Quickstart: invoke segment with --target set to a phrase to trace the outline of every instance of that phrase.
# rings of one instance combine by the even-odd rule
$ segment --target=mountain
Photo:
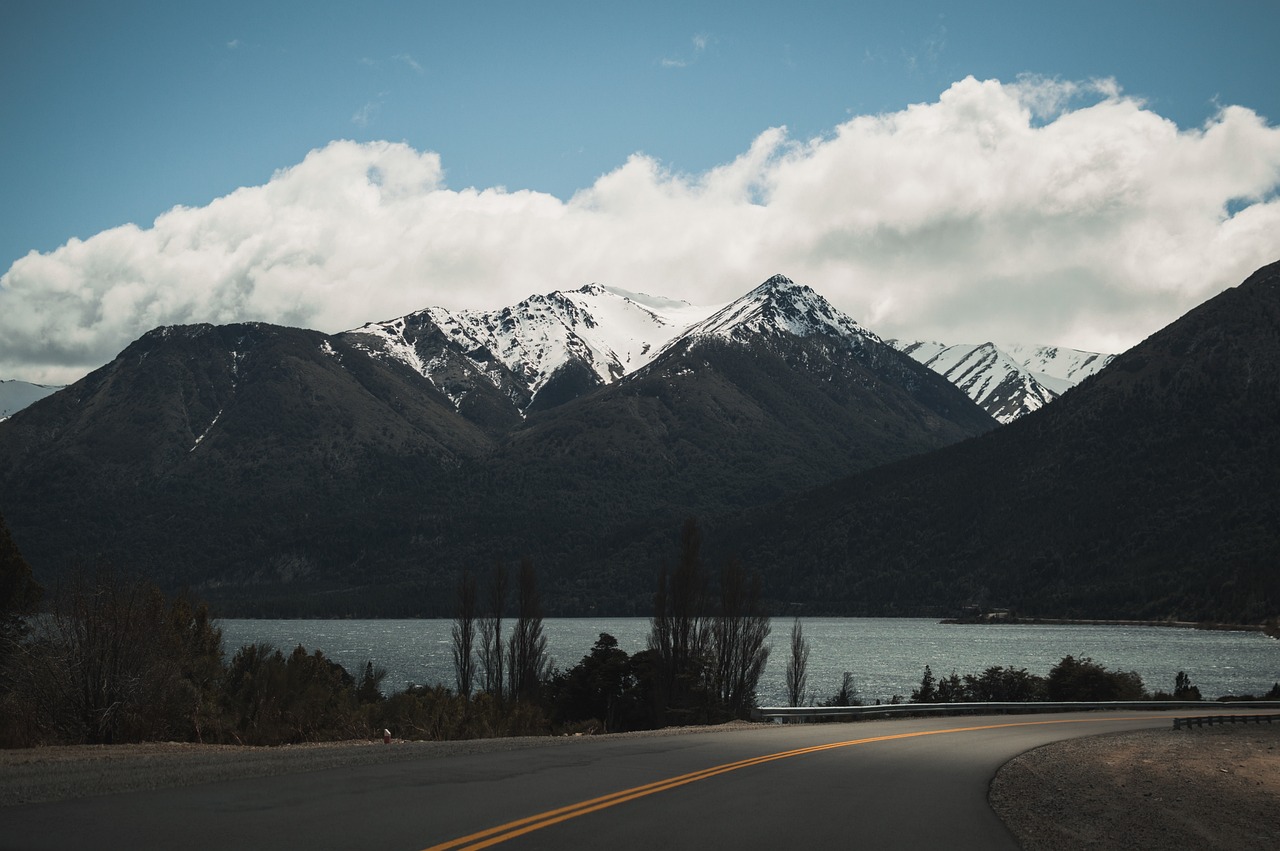
[[[777,275],[722,309],[704,309],[597,286],[531,298],[505,311],[451,314],[435,308],[336,335],[260,324],[168,327],[150,332],[87,378],[28,408],[0,426],[0,511],[44,582],[77,564],[114,563],[145,572],[167,587],[189,586],[227,611],[248,614],[449,614],[457,574],[530,555],[543,573],[548,608],[563,613],[646,611],[665,539],[690,513],[708,516],[763,504],[856,471],[940,447],[996,427],[994,421],[944,379],[883,343],[809,289]]]
[[[1056,347],[1015,345],[998,346],[989,342],[978,345],[949,345],[931,342],[891,340],[890,344],[947,378],[1002,424],[1006,424],[1049,403],[1110,362],[1114,356]]]
[[[36,384],[13,380],[0,380],[0,422],[36,401],[54,393],[61,388]]]
[[[950,614],[967,604],[1009,607],[1023,614],[1254,622],[1280,614],[1280,493],[1275,477],[1280,465],[1280,266],[1273,263],[1123,354],[1056,402],[982,437],[837,481],[720,528],[718,546],[769,568],[772,592],[813,612]]]
[[[368,324],[343,336],[377,357],[399,360],[427,378],[453,401],[461,413],[477,421],[508,426],[532,410],[548,408],[615,381],[648,363],[663,347],[715,308],[699,308],[682,301],[651,297],[593,283],[575,291],[533,296],[512,307],[486,312],[452,312],[435,307],[394,320]]]

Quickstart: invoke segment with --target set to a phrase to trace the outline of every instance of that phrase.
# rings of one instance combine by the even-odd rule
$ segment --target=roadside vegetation
[[[459,577],[452,633],[454,682],[384,693],[385,672],[370,661],[354,675],[316,649],[249,644],[225,654],[220,631],[205,604],[186,595],[168,597],[150,583],[110,571],[78,575],[45,598],[0,518],[0,747],[166,741],[266,745],[384,737],[431,740],[626,731],[676,725],[715,723],[749,716],[769,655],[770,620],[763,608],[761,579],[730,560],[712,578],[701,561],[698,523],[689,519],[682,530],[677,561],[659,572],[647,649],[629,655],[605,632],[576,664],[559,671],[549,663],[536,571],[527,559],[512,576],[506,565],[495,565],[482,583],[470,573]],[[970,675],[936,678],[928,666],[911,702],[1172,699],[1199,699],[1199,691],[1179,672],[1172,693],[1148,695],[1137,673],[1109,671],[1087,659],[1065,658],[1044,677],[1000,666]],[[791,629],[787,682],[791,705],[811,703],[807,673],[809,646],[798,618]],[[856,705],[860,702],[852,675],[846,673],[836,694],[818,701],[822,706]],[[1280,683],[1265,697],[1280,698]]]
[[[732,562],[722,567],[715,593],[700,559],[700,535],[695,521],[685,523],[677,565],[660,573],[648,650],[629,655],[606,633],[575,666],[559,671],[550,665],[535,569],[527,559],[512,578],[505,564],[495,566],[484,589],[471,574],[460,577],[452,636],[455,684],[413,687],[387,695],[381,687],[386,673],[371,661],[353,675],[318,649],[251,644],[225,654],[221,634],[206,605],[187,595],[169,598],[152,584],[111,571],[78,574],[46,600],[0,518],[0,747],[166,741],[269,745],[384,736],[432,740],[645,729],[676,723],[706,723],[746,716],[756,704],[756,689],[768,657],[769,620],[761,605],[761,581]]]

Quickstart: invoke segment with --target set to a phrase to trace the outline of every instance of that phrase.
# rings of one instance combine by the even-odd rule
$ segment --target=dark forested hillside
[[[525,417],[503,415],[494,398],[452,400],[407,363],[371,350],[365,333],[336,335],[264,325],[158,328],[80,382],[0,423],[0,506],[41,581],[51,582],[72,567],[108,564],[140,572],[170,590],[187,586],[226,611],[253,614],[448,614],[458,573],[530,556],[544,575],[548,609],[563,613],[646,610],[665,538],[689,515],[709,516],[760,505],[846,474],[951,443],[994,427],[995,423],[947,381],[874,339],[779,334],[731,341],[706,336],[681,343],[637,373],[595,391],[580,386],[559,404],[546,388]],[[438,375],[484,386],[462,361]]]
[[[359,532],[391,502],[390,494],[442,481],[465,458],[487,453],[491,441],[418,376],[399,366],[375,361],[318,332],[264,325],[161,328],[135,342],[110,363],[65,390],[19,413],[0,428],[0,479],[5,513],[36,571],[51,579],[67,568],[105,562],[146,573],[164,585],[300,579],[317,575],[323,558],[358,560],[363,543]]]
[[[1253,622],[1280,612],[1280,264],[1272,264],[1148,339],[1052,405],[984,437],[839,481],[729,527],[723,536],[769,571],[771,591],[778,599],[804,603],[812,610],[887,613],[947,613],[967,604],[1008,607],[1025,614],[1202,619]]]

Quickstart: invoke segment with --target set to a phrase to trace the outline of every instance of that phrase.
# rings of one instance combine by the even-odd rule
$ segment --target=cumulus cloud
[[[174,208],[145,228],[128,225],[18,260],[0,279],[0,376],[47,382],[71,380],[113,357],[128,342],[158,324],[260,320],[337,331],[431,306],[496,307],[530,295],[597,281],[706,304],[733,299],[776,271],[801,280],[880,334],[954,342],[1024,341],[1119,352],[1280,254],[1280,131],[1246,108],[1226,107],[1202,127],[1183,131],[1108,81],[1076,84],[1026,78],[1010,84],[969,78],[956,83],[937,99],[890,114],[857,116],[818,139],[792,139],[784,128],[767,129],[736,159],[702,174],[674,174],[653,158],[637,154],[567,201],[537,192],[448,188],[439,156],[396,143],[332,142],[259,186],[243,188],[202,208]]]

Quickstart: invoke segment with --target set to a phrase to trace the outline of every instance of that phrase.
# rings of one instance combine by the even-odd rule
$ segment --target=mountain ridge
[[[995,427],[995,422],[944,379],[879,341],[808,288],[771,279],[732,304],[710,334],[658,327],[677,342],[654,351],[632,334],[630,354],[645,364],[605,384],[598,371],[604,346],[569,345],[595,330],[570,299],[532,299],[524,317],[507,315],[513,330],[540,311],[556,313],[545,334],[518,334],[520,346],[480,339],[429,310],[338,335],[259,324],[175,326],[150,331],[100,370],[0,425],[0,507],[32,564],[57,572],[72,562],[130,561],[170,586],[187,586],[240,613],[447,614],[457,572],[530,555],[548,572],[548,604],[563,612],[588,599],[616,611],[633,611],[649,595],[650,554],[628,542],[687,517],[757,505],[839,475],[954,442]],[[591,287],[576,291],[581,299],[600,299],[652,330],[657,307],[680,312],[681,303]],[[607,348],[620,364],[622,343]]]
[[[847,477],[727,524],[720,546],[740,547],[787,579],[772,590],[784,599],[843,614],[956,613],[962,605],[997,606],[1035,615],[1258,622],[1280,612],[1280,536],[1273,518],[1280,515],[1280,496],[1273,479],[1280,457],[1280,262],[1261,269],[1118,357],[1053,404],[975,439]]]
[[[1115,356],[1051,346],[1001,345],[993,343],[950,345],[936,342],[889,340],[890,344],[947,378],[963,390],[980,406],[1004,425],[1050,403],[1084,379],[1106,366]]]

